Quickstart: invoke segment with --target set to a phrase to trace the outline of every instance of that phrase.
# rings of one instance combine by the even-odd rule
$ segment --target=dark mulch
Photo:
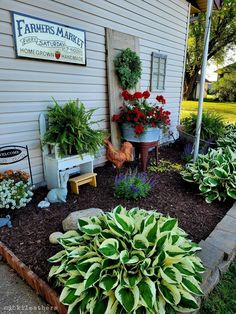
[[[129,209],[136,206],[149,210],[154,209],[171,216],[178,218],[180,227],[188,233],[190,238],[197,242],[207,237],[222,218],[231,206],[233,202],[207,204],[199,194],[197,187],[183,181],[180,175],[175,172],[159,173],[152,173],[156,180],[156,185],[151,193],[147,198],[136,201],[118,199],[113,196],[113,185],[116,172],[110,164],[96,169],[98,187],[94,188],[87,185],[81,187],[79,196],[69,193],[67,203],[65,204],[55,204],[50,206],[49,210],[42,209],[38,209],[37,204],[47,195],[47,189],[41,187],[35,193],[32,201],[24,208],[11,212],[8,210],[1,210],[1,216],[11,213],[13,228],[11,229],[4,227],[0,229],[0,239],[27,265],[37,274],[42,278],[46,280],[51,265],[46,260],[61,248],[57,245],[51,245],[48,240],[49,235],[53,232],[62,230],[61,222],[70,212],[91,207],[97,207],[102,209],[108,211],[117,205],[121,204]],[[160,158],[168,159],[174,162],[181,162],[178,146],[162,147],[160,153]]]

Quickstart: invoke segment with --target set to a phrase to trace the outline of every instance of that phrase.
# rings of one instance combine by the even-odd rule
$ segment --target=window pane
[[[151,83],[151,89],[154,90],[164,90],[165,85],[166,59],[167,58],[163,55],[161,55],[154,53],[152,55],[152,64]]]
[[[160,73],[165,74],[165,59],[161,59],[160,66]]]
[[[159,75],[158,83],[157,86],[158,84],[158,89],[159,89],[163,90],[164,88],[164,82],[165,76],[163,75]]]

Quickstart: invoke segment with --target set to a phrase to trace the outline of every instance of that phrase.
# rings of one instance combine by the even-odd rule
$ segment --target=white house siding
[[[166,108],[172,112],[172,129],[176,135],[175,127],[178,122],[183,78],[189,6],[186,0],[85,0],[0,0],[0,123],[0,145],[15,144],[29,146],[34,179],[36,183],[43,180],[43,173],[39,134],[38,117],[40,112],[45,112],[47,108],[52,103],[51,96],[62,103],[70,99],[78,98],[86,104],[87,108],[98,108],[93,118],[98,119],[105,119],[99,126],[105,129],[109,129],[106,64],[105,33],[106,27],[136,36],[140,38],[140,52],[143,70],[141,82],[142,91],[150,86],[151,56],[152,51],[163,53],[167,55],[166,90],[162,93],[167,99]],[[15,55],[10,14],[10,10],[27,14],[84,29],[87,36],[87,67],[82,66],[27,59],[16,59]],[[104,161],[101,157],[97,162]]]

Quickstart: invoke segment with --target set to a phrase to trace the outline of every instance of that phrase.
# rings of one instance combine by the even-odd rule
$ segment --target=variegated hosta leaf
[[[175,284],[175,285],[181,282],[182,280],[182,276],[181,274],[176,268],[172,267],[165,267],[164,269],[160,268],[160,275],[162,279],[163,279],[170,284]]]
[[[63,271],[65,266],[65,264],[60,264],[62,265],[53,266],[51,267],[48,277],[51,278],[53,276],[57,275]]]
[[[100,289],[101,288],[105,290],[105,291],[109,291],[113,289],[117,286],[118,282],[118,278],[114,276],[109,275],[106,275],[102,276],[99,282]]]
[[[77,268],[83,276],[84,274],[85,276],[85,274],[91,266],[92,264],[96,263],[100,263],[102,262],[102,258],[100,257],[92,257],[90,258],[85,258],[82,260],[78,262],[77,263]]]
[[[61,261],[65,256],[66,258],[67,253],[66,250],[63,250],[59,252],[52,257],[47,260],[50,262],[55,263]]]
[[[133,239],[133,245],[134,249],[139,250],[144,250],[148,248],[149,244],[149,242],[146,237],[142,234],[136,234]]]
[[[69,305],[76,301],[77,297],[75,294],[75,289],[71,289],[67,287],[65,287],[62,291],[60,297],[60,302],[64,304]]]
[[[166,301],[167,302],[173,305],[173,304],[176,305],[180,302],[181,298],[180,291],[179,293],[179,289],[177,286],[170,284],[163,280],[161,284],[158,286],[159,290],[163,297]]]
[[[94,285],[99,279],[102,268],[101,269],[101,264],[97,263],[94,263],[88,270],[86,274],[85,275],[85,283],[84,281],[85,289],[86,289]]]
[[[114,219],[117,226],[119,228],[125,232],[126,233],[131,234],[133,232],[135,224],[133,219],[128,216],[129,215],[115,213],[114,215]]]
[[[181,283],[184,288],[185,288],[191,293],[198,295],[203,295],[203,293],[197,280],[193,277],[188,276],[190,277],[186,278],[184,278],[182,279],[182,283]]]
[[[126,215],[127,211],[126,210],[123,206],[119,205],[113,209],[113,214],[121,214]]]
[[[119,253],[118,249],[119,247],[119,243],[116,239],[112,238],[111,238],[103,241],[98,250],[99,250],[100,254],[101,253],[106,257],[112,259],[118,259],[119,257]]]
[[[139,301],[140,296],[139,295],[139,290],[137,287],[129,288],[119,285],[116,289],[115,291],[115,295],[117,299],[119,302],[127,312],[131,312],[137,305]]]
[[[138,285],[139,292],[140,294],[141,304],[145,306],[145,308],[147,308],[152,309],[153,308],[156,296],[156,288],[154,282],[149,278],[144,278]]]
[[[158,231],[158,225],[155,219],[154,219],[152,223],[150,223],[146,226],[144,231],[143,234],[145,236],[149,243],[155,244],[157,242],[158,238],[157,229]],[[151,216],[152,217],[155,215]]]
[[[96,235],[101,233],[102,230],[100,226],[95,224],[88,224],[82,227],[81,228],[82,231],[86,234],[90,236]]]
[[[73,276],[68,279],[65,284],[65,286],[67,286],[69,288],[77,289],[80,283],[83,283],[84,279],[83,276],[77,275],[79,276]]]
[[[128,273],[126,270],[123,274],[123,279],[127,286],[132,287],[136,286],[142,279],[142,276],[140,272],[132,274],[133,273]]]
[[[174,219],[169,218],[169,220],[168,218],[160,228],[161,233],[162,232],[166,231],[170,231],[174,229],[176,226],[177,228],[177,221],[178,220]]]
[[[166,305],[166,301],[165,300],[160,293],[157,297],[157,299],[155,303],[154,304],[154,308],[156,312],[156,313],[161,314],[165,314],[165,313],[167,314],[165,310]]]
[[[199,307],[194,297],[188,292],[184,290],[180,290],[180,294],[181,298],[179,304],[173,308],[177,309],[175,310],[182,313],[188,313],[192,311],[196,311]]]

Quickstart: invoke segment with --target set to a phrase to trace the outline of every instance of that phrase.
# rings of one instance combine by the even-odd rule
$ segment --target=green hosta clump
[[[228,147],[226,148],[210,149],[206,155],[199,155],[195,163],[187,163],[185,170],[181,172],[183,179],[187,181],[199,184],[199,189],[202,195],[204,195],[206,202],[210,203],[216,199],[220,200],[224,200],[228,197],[236,199],[236,152],[234,152]]]
[[[236,123],[234,124],[230,124],[225,127],[225,131],[224,136],[220,137],[217,141],[217,146],[222,148],[229,147],[234,151],[236,151]]]
[[[199,249],[198,245],[187,239],[184,231],[178,227],[177,220],[169,217],[164,217],[160,213],[147,211],[142,209],[134,208],[129,211],[119,205],[113,211],[97,217],[79,219],[78,224],[78,230],[69,231],[58,240],[64,249],[48,260],[57,264],[50,269],[49,277],[54,277],[59,285],[63,287],[60,297],[62,304],[69,305],[68,313],[90,313],[95,314],[138,313],[142,314],[188,312],[199,308],[192,294],[197,295],[203,294],[198,283],[202,280],[200,275],[204,270],[200,260],[194,253]]]

